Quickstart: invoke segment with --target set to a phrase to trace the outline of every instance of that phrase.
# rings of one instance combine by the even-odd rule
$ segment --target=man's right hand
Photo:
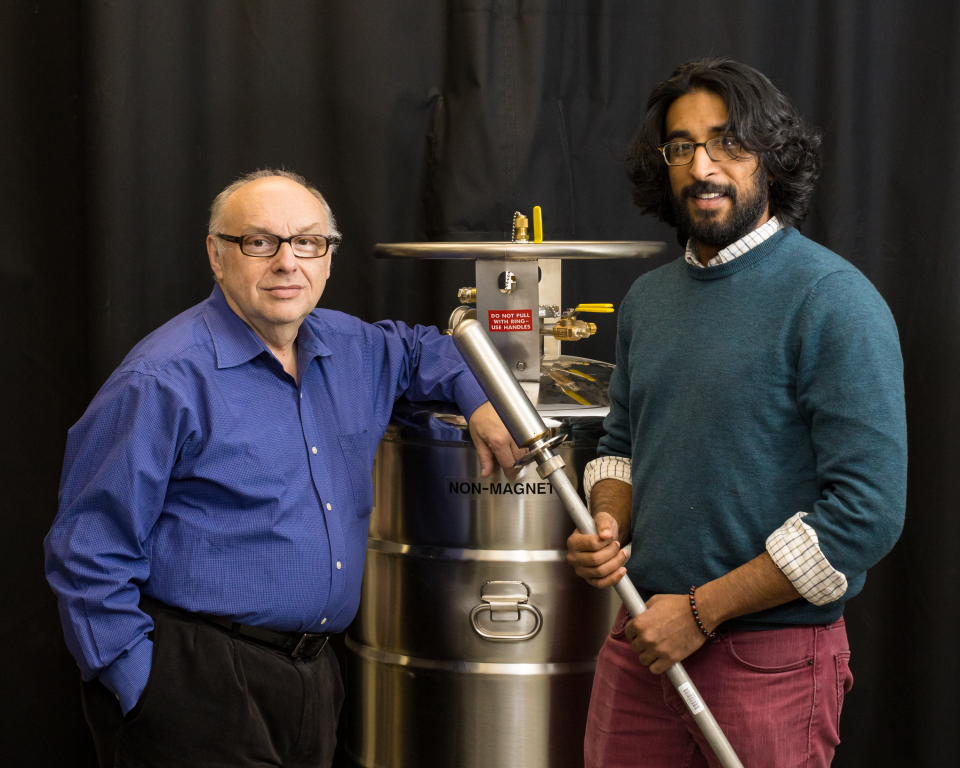
[[[576,530],[567,540],[568,549],[567,562],[574,567],[575,572],[593,586],[603,588],[614,585],[626,574],[625,562],[628,558],[627,553],[621,548],[618,523],[612,515],[600,511],[594,517],[598,530],[598,535],[585,535]]]

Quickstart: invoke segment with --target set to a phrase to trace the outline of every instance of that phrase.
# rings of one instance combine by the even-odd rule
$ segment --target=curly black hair
[[[820,144],[822,135],[818,129],[806,127],[798,110],[763,74],[749,66],[725,57],[714,57],[684,63],[669,78],[654,89],[648,101],[646,114],[627,151],[625,167],[632,184],[631,196],[634,204],[644,213],[656,214],[661,220],[674,227],[678,224],[671,198],[667,167],[657,147],[663,143],[667,111],[672,103],[681,95],[705,91],[715,93],[723,99],[728,111],[726,130],[737,137],[745,148],[758,154],[761,169],[773,178],[769,191],[770,209],[784,227],[798,227],[807,215],[808,204],[821,170]],[[681,244],[686,243],[686,233],[677,232]]]

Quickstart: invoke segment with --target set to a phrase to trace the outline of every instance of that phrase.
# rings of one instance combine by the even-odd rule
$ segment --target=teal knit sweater
[[[632,458],[632,555],[627,570],[645,599],[656,593],[679,593],[717,578],[764,552],[767,537],[799,511],[810,513],[802,520],[816,531],[823,554],[848,580],[848,590],[839,600],[819,607],[803,599],[729,622],[724,628],[767,629],[785,625],[830,623],[840,617],[844,602],[862,590],[866,571],[891,549],[902,530],[906,483],[906,435],[902,363],[896,326],[886,304],[868,280],[849,263],[792,230],[783,230],[747,253],[725,264],[701,269],[679,259],[637,279],[619,312],[616,368],[610,387],[611,409],[598,453]]]

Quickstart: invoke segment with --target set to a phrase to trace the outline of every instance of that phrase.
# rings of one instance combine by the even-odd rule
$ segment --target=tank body
[[[442,404],[412,404],[401,400],[377,454],[374,472],[374,500],[359,614],[347,634],[347,752],[364,768],[463,766],[470,768],[572,768],[583,764],[583,736],[596,659],[620,602],[613,590],[595,590],[577,577],[566,562],[566,540],[574,527],[559,499],[531,466],[513,481],[498,473],[481,479],[479,463],[463,417]],[[585,464],[596,456],[596,444],[602,433],[602,411],[588,409],[570,414],[542,412],[550,431],[568,436],[557,452],[564,457],[567,473],[579,488]]]

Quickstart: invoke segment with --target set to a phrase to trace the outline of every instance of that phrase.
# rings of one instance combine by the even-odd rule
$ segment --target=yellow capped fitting
[[[461,304],[468,304],[476,302],[476,287],[465,287],[458,290],[458,299]]]
[[[514,242],[529,242],[529,234],[528,230],[529,224],[528,218],[519,212],[514,213],[514,221],[513,226],[514,230],[513,239]]]

